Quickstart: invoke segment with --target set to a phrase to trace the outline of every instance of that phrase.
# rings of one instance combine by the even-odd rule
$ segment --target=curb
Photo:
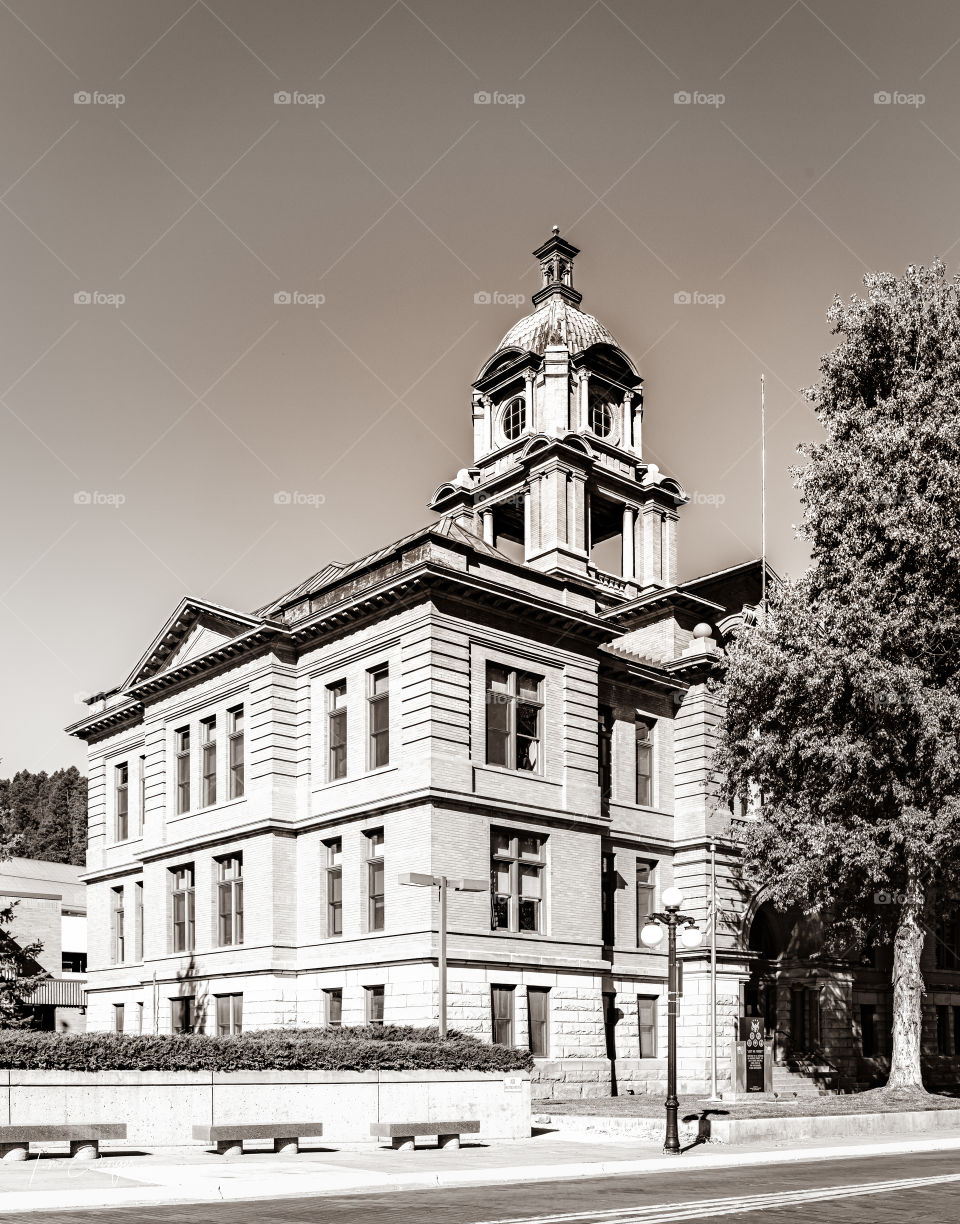
[[[373,1171],[298,1173],[294,1176],[277,1171],[265,1177],[262,1164],[247,1180],[234,1177],[189,1187],[162,1185],[95,1189],[7,1191],[0,1198],[0,1216],[28,1211],[59,1211],[214,1202],[270,1200],[280,1198],[319,1197],[512,1182],[555,1181],[617,1176],[653,1174],[678,1170],[677,1157],[656,1156],[638,1159],[464,1169],[426,1173],[382,1173]],[[697,1156],[683,1163],[691,1172],[758,1165],[855,1160],[886,1155],[960,1150],[960,1134],[939,1138],[919,1138],[858,1145],[849,1148],[825,1147],[743,1152],[697,1150]],[[126,1177],[149,1180],[150,1166],[141,1169],[129,1168]]]

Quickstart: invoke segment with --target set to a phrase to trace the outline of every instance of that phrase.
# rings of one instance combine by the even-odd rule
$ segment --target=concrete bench
[[[377,1122],[371,1124],[371,1136],[391,1139],[393,1148],[399,1150],[412,1150],[415,1146],[415,1137],[437,1135],[439,1148],[460,1148],[460,1134],[474,1134],[480,1132],[480,1122],[473,1120],[422,1122]]]
[[[3,1160],[20,1161],[27,1160],[30,1143],[69,1141],[71,1158],[82,1160],[96,1160],[99,1155],[99,1141],[109,1139],[125,1139],[127,1132],[126,1124],[87,1123],[83,1124],[21,1125],[0,1125],[0,1156]]]
[[[299,1139],[306,1136],[322,1136],[323,1130],[322,1124],[313,1122],[279,1122],[274,1123],[193,1125],[193,1138],[208,1144],[216,1144],[217,1153],[223,1155],[242,1155],[244,1139],[272,1139],[274,1153],[289,1155],[297,1154],[299,1150]]]

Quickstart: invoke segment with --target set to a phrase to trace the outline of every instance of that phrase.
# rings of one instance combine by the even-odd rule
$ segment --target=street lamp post
[[[665,1153],[675,1155],[681,1154],[678,1127],[678,1108],[676,1063],[677,1059],[678,972],[677,953],[677,932],[680,927],[680,941],[684,947],[693,948],[700,945],[702,934],[695,924],[695,919],[679,912],[684,897],[679,889],[671,886],[662,893],[664,912],[650,913],[640,933],[641,942],[650,949],[660,943],[665,927],[668,936],[668,1066],[667,1098],[665,1104],[666,1118]]]
[[[439,1039],[445,1039],[447,1034],[447,894],[448,888],[463,892],[488,892],[489,884],[485,881],[459,878],[451,879],[443,875],[434,876],[423,873],[401,873],[398,878],[401,885],[439,888],[439,939],[438,960],[439,992]]]

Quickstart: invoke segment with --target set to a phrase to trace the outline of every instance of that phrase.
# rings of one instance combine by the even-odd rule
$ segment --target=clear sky
[[[759,554],[759,373],[767,373],[770,562],[795,574],[805,560],[792,528],[800,509],[786,470],[818,426],[798,391],[816,380],[830,299],[858,292],[864,272],[942,257],[954,269],[960,232],[960,7],[930,0],[914,5],[876,0],[695,3],[616,0],[270,0],[12,0],[0,8],[0,136],[2,568],[0,579],[0,774],[84,761],[62,727],[84,713],[76,697],[120,682],[184,593],[250,611],[328,562],[358,556],[429,521],[425,503],[437,485],[471,460],[470,381],[524,305],[475,303],[476,293],[531,295],[536,285],[530,253],[557,226],[582,249],[576,276],[585,301],[637,361],[645,378],[647,455],[694,494],[681,519],[680,572],[686,578]],[[282,294],[323,295],[322,305],[274,302]],[[299,504],[277,504],[277,493],[308,494]]]

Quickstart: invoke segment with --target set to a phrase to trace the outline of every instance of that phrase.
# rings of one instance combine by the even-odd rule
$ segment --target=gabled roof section
[[[167,670],[179,666],[189,659],[200,656],[254,629],[264,627],[264,618],[240,613],[202,600],[184,599],[169,618],[121,686],[121,690],[126,690]]]
[[[396,553],[432,536],[455,541],[481,555],[514,566],[510,558],[450,517],[444,517],[354,561],[345,563],[330,563],[276,600],[253,613],[258,617],[277,617],[283,609],[315,595],[319,592],[376,565]]]

